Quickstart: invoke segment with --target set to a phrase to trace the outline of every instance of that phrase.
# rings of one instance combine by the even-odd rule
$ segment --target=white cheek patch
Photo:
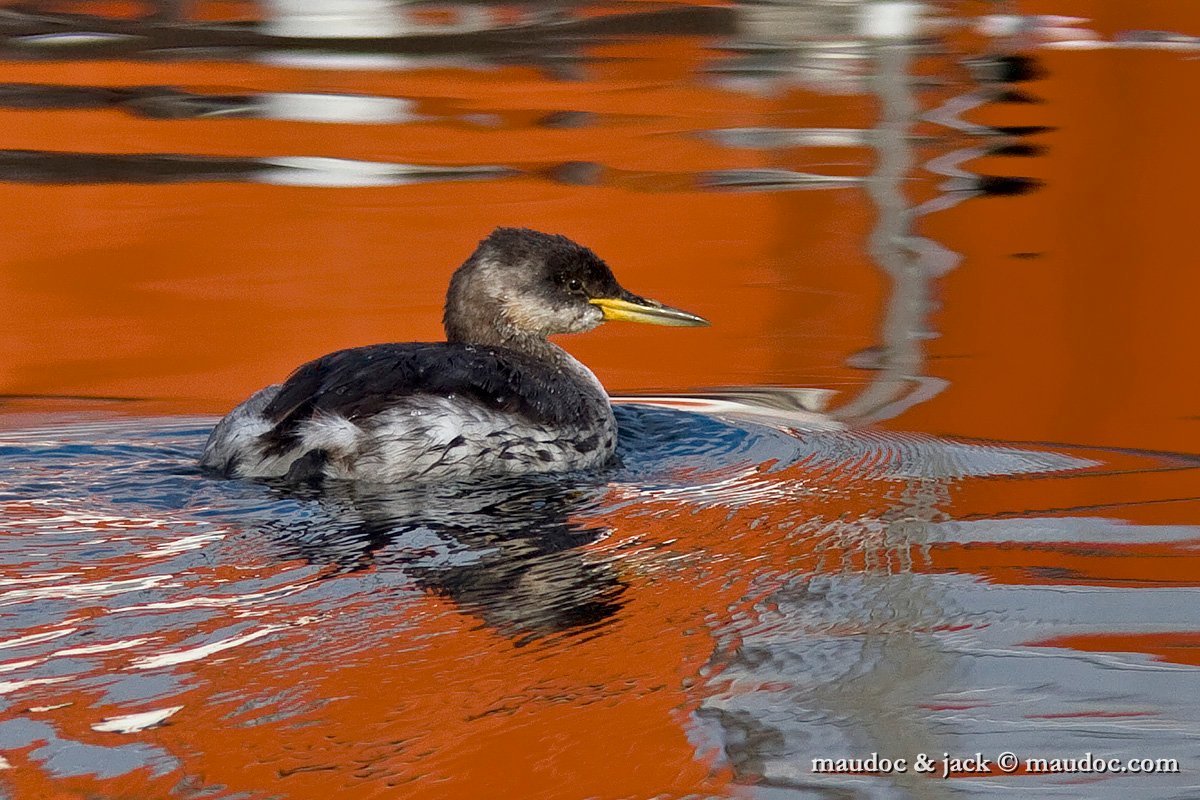
[[[472,277],[472,296],[480,308],[497,308],[505,324],[516,331],[546,336],[561,333],[577,333],[592,330],[604,321],[602,312],[582,299],[564,295],[560,297],[547,296],[544,288],[537,285],[532,268],[526,272],[516,271],[493,260],[484,260],[479,263]]]
[[[553,330],[555,321],[555,316],[552,309],[547,308],[544,304],[523,295],[516,295],[505,298],[502,302],[504,316],[511,325],[518,330],[529,332],[540,332]]]
[[[527,297],[514,297],[504,301],[504,314],[508,322],[516,329],[550,335],[561,333],[579,333],[594,329],[603,322],[603,311],[589,304],[574,304],[567,302],[551,306],[538,299]]]
[[[600,308],[589,304],[586,309],[580,309],[579,327],[572,329],[572,332],[585,332],[594,329],[604,322],[604,317],[603,312]]]

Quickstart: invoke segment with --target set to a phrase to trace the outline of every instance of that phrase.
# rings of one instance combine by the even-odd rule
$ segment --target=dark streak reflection
[[[51,13],[27,7],[9,7],[0,18],[0,51],[13,58],[63,57],[114,58],[210,57],[216,50],[231,58],[242,58],[275,51],[415,55],[463,55],[483,57],[501,62],[514,60],[537,64],[561,47],[574,48],[600,36],[710,36],[733,32],[736,20],[731,9],[705,6],[670,8],[582,17],[536,15],[520,25],[495,24],[478,29],[335,37],[275,35],[255,23],[211,23],[177,24],[178,14],[131,20],[76,14]]]
[[[270,533],[286,558],[297,558],[332,569],[327,578],[371,569],[386,579],[391,576],[447,598],[521,645],[547,635],[591,629],[616,615],[626,585],[608,563],[586,556],[581,548],[597,540],[605,530],[576,521],[575,516],[599,500],[604,484],[599,480],[526,477],[485,482],[394,486],[339,484],[304,490],[276,486],[279,496],[313,502],[331,523],[283,528]]]
[[[433,166],[323,158],[246,158],[173,154],[115,154],[0,150],[0,181],[37,184],[90,183],[162,183],[220,181],[243,181],[300,185],[395,185],[434,181],[496,179],[515,174],[510,168],[489,165]]]
[[[498,165],[430,165],[317,157],[275,157],[253,158],[164,153],[130,153],[126,154],[0,150],[0,181],[39,184],[169,183],[192,182],[247,182],[307,186],[381,186],[446,181],[495,180],[525,175],[567,185],[603,186],[641,192],[736,191],[742,192],[841,189],[859,185],[861,177],[825,175],[779,169],[714,170],[697,172],[644,171],[622,170],[591,162],[571,162],[547,166],[538,164]]]
[[[422,107],[416,99],[366,94],[304,93],[267,92],[238,94],[197,92],[173,86],[102,86],[5,83],[0,85],[0,108],[15,110],[118,110],[140,118],[157,120],[236,119],[250,118],[329,123],[395,124],[421,122],[452,122],[485,129],[508,128],[532,125],[554,129],[576,129],[595,124],[595,115],[584,112],[566,111],[545,112],[528,123],[518,114],[503,109],[484,111],[455,106],[452,98],[438,98],[442,106],[450,106],[436,113]]]

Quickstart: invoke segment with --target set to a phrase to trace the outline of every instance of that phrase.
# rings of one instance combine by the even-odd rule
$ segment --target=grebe
[[[314,482],[325,478],[380,482],[451,479],[474,476],[574,470],[602,466],[613,457],[618,432],[606,391],[590,370],[546,337],[591,330],[607,319],[676,326],[705,326],[704,318],[632,294],[621,287],[606,264],[590,250],[564,237],[525,229],[499,228],[486,237],[450,279],[443,321],[447,342],[379,344],[337,351],[300,366],[285,382],[259,390],[222,419],[209,436],[199,463],[204,469],[230,477],[272,477],[294,482]]]

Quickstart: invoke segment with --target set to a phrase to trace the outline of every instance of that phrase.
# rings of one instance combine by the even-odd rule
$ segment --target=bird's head
[[[454,273],[447,296],[444,323],[449,341],[504,344],[506,339],[527,337],[543,339],[549,335],[589,331],[609,319],[673,326],[704,326],[710,323],[698,316],[633,294],[620,285],[605,262],[587,248],[564,237],[518,228],[498,228],[482,241],[467,261]]]

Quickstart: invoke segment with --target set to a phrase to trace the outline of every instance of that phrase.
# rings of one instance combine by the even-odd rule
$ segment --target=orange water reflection
[[[214,61],[4,61],[3,82],[98,87],[173,85],[204,96],[286,91],[369,94],[413,99],[417,122],[342,126],[247,118],[149,119],[123,110],[0,109],[5,149],[246,157],[311,156],[431,165],[504,165],[516,173],[501,179],[361,188],[296,187],[244,182],[1,184],[0,383],[6,427],[23,427],[48,412],[118,415],[218,413],[308,358],[342,347],[385,340],[436,339],[446,277],[492,226],[523,225],[566,234],[595,248],[632,289],[705,315],[713,328],[684,332],[609,327],[565,342],[615,393],[737,386],[815,386],[838,391],[835,406],[852,400],[877,377],[854,359],[876,344],[892,287],[866,249],[879,211],[861,188],[769,192],[707,191],[696,176],[720,170],[784,169],[859,178],[872,172],[878,155],[869,148],[730,148],[696,134],[717,129],[873,126],[879,101],[793,85],[771,94],[740,91],[697,77],[721,57],[708,37],[682,36],[599,43],[571,81],[530,66],[353,71]],[[147,767],[107,778],[56,775],[30,745],[4,753],[15,769],[0,773],[14,798],[190,796],[205,788],[296,797],[587,797],[716,796],[749,791],[689,723],[704,700],[729,690],[713,652],[736,652],[724,624],[764,612],[755,604],[795,576],[960,575],[998,586],[1197,588],[1195,542],[848,541],[826,532],[839,521],[922,513],[900,482],[881,487],[835,486],[809,509],[812,527],[790,534],[798,505],[680,508],[678,517],[617,511],[602,520],[607,536],[582,548],[587,559],[617,561],[625,588],[620,616],[596,633],[520,644],[433,592],[353,631],[368,646],[297,667],[288,653],[312,654],[314,630],[338,629],[339,617],[312,623],[275,608],[247,617],[268,634],[249,651],[191,664],[170,702],[185,708],[166,725],[137,734],[178,762],[160,775]],[[946,380],[946,388],[880,424],[884,430],[1108,449],[1104,468],[1031,481],[997,478],[941,487],[936,516],[968,521],[1072,518],[1085,524],[1184,525],[1197,523],[1195,455],[1200,449],[1192,380],[1197,347],[1190,312],[1200,281],[1187,259],[1199,160],[1189,157],[1200,109],[1182,101],[1200,75],[1173,52],[1043,50],[1036,55],[1046,75],[1021,85],[1039,104],[988,103],[966,114],[977,125],[1040,125],[1038,157],[981,156],[969,169],[1038,179],[1042,188],[1016,197],[978,197],[920,219],[916,231],[963,257],[936,287],[924,377]],[[103,692],[66,683],[18,696],[66,739],[111,745],[122,737],[90,728],[105,713]],[[1195,632],[1105,632],[1034,643],[1084,652],[1137,653],[1195,666]],[[1126,4],[1028,2],[1028,12],[1094,15],[1101,36],[1132,27],[1200,30],[1200,13],[1149,3],[1137,20]],[[286,580],[293,563],[212,566],[205,581]],[[920,68],[949,78],[922,98],[931,106],[956,94],[962,71],[934,58]],[[602,165],[598,185],[579,185],[557,170],[571,161]],[[249,4],[195,3],[197,19],[254,14]],[[128,563],[98,563],[89,580],[122,580]],[[925,200],[939,177],[915,170],[909,192]],[[558,111],[593,114],[579,127],[543,125]],[[273,691],[287,695],[288,716],[260,713]],[[13,531],[42,509],[6,504]],[[827,477],[797,469],[771,478],[819,484]],[[953,136],[940,130],[917,149],[933,154]],[[694,573],[664,568],[674,558],[708,565]],[[110,16],[136,15],[135,4],[102,4]],[[57,10],[96,13],[96,3],[58,3]],[[230,620],[213,618],[200,632],[218,637]],[[167,637],[156,646],[179,649],[188,643]]]

